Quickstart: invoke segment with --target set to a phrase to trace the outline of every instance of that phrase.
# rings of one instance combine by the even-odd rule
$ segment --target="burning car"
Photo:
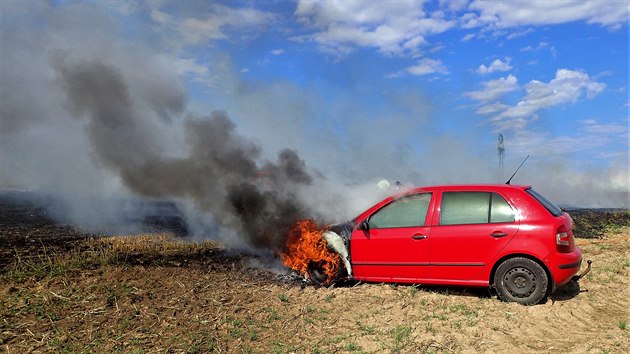
[[[494,288],[501,299],[528,305],[537,304],[558,287],[585,274],[577,275],[582,263],[581,250],[575,245],[572,231],[573,223],[570,215],[530,187],[531,186],[501,185],[468,185],[419,187],[388,197],[345,224],[320,228],[311,220],[300,221],[290,232],[282,259],[285,264],[317,284],[329,284],[342,279],[361,281],[464,286]]]

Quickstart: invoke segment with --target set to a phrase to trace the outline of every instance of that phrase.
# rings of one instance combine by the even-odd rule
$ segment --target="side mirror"
[[[361,230],[367,232],[369,232],[370,227],[367,219],[363,219],[365,220],[361,221],[357,227],[357,230]]]

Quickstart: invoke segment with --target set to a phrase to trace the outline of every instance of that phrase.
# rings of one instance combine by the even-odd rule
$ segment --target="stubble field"
[[[185,242],[167,233],[156,233],[124,237],[97,237],[68,226],[58,225],[31,211],[8,209],[5,204],[0,220],[0,351],[11,353],[36,352],[123,352],[127,353],[204,352],[256,353],[405,352],[567,352],[626,353],[630,347],[629,311],[630,303],[630,229],[627,211],[608,218],[606,223],[596,224],[603,216],[576,216],[576,225],[593,237],[577,239],[585,258],[593,260],[593,271],[578,284],[570,284],[551,296],[545,304],[527,307],[499,301],[486,290],[455,288],[435,288],[400,285],[354,283],[332,288],[305,287],[293,278],[251,266],[257,261],[255,256],[228,253],[212,242],[196,243]]]

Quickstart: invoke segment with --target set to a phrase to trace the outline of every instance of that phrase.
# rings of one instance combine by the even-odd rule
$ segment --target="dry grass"
[[[115,236],[92,239],[85,242],[86,247],[99,248],[108,250],[110,254],[117,256],[136,254],[140,253],[150,255],[171,255],[181,253],[194,252],[208,248],[217,249],[218,247],[216,243],[210,241],[202,242],[203,243],[183,241],[168,233],[161,233],[157,234],[142,234],[130,236]]]
[[[118,265],[151,264],[180,266],[192,260],[196,260],[222,251],[215,242],[208,241],[200,243],[183,241],[166,232],[157,234],[142,234],[130,236],[114,236],[79,240],[73,250],[58,250],[53,248],[49,250],[46,246],[42,245],[42,251],[34,254],[25,254],[16,249],[13,263],[3,276],[18,282],[29,277],[39,280],[45,277],[65,275],[71,272],[94,269],[105,266]]]
[[[0,296],[0,348],[7,353],[38,352],[120,352],[149,353],[158,352],[317,353],[340,352],[566,352],[625,353],[630,346],[628,289],[630,285],[630,227],[623,227],[601,239],[577,240],[586,258],[593,258],[593,272],[581,281],[581,289],[563,289],[544,304],[528,307],[499,301],[482,290],[455,288],[430,288],[376,284],[361,284],[338,288],[306,288],[279,282],[268,272],[247,267],[244,259],[226,257],[214,243],[184,243],[164,234],[92,239],[79,242],[71,252],[46,252],[34,258],[20,257],[1,275]]]

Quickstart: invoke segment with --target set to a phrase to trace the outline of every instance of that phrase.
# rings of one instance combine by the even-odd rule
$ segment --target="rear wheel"
[[[548,279],[546,272],[538,263],[530,259],[521,257],[514,257],[506,260],[500,264],[495,273],[494,285],[501,300],[515,302],[525,305],[532,305],[540,303],[547,295]]]

